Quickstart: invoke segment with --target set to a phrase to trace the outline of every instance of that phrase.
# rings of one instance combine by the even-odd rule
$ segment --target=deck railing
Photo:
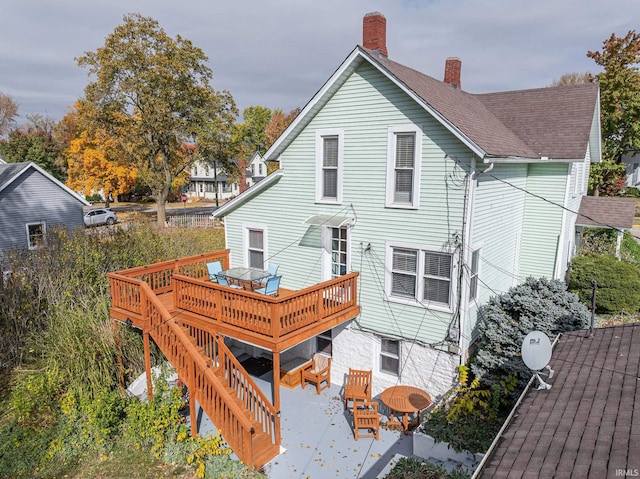
[[[222,250],[206,254],[198,255],[138,267],[107,274],[112,280],[117,277],[120,281],[124,277],[140,280],[148,284],[154,293],[159,294],[164,293],[171,290],[172,278],[173,274],[180,274],[195,278],[208,277],[206,264],[215,261],[220,261],[224,270],[229,267],[229,250]],[[121,292],[126,301],[132,301],[135,299],[128,297],[129,291],[126,290]],[[113,301],[114,293],[117,298],[121,291],[114,290],[113,280],[111,293]],[[139,312],[139,309],[131,309],[132,311]]]
[[[252,414],[256,421],[262,425],[262,430],[270,439],[273,444],[280,445],[280,425],[278,415],[265,396],[258,393],[259,389],[239,364],[233,358],[222,339],[196,327],[185,325],[189,331],[188,335],[160,302],[147,284],[137,280],[132,280],[138,282],[141,300],[141,314],[148,319],[148,325],[146,329],[189,388],[190,393],[220,430],[223,436],[240,459],[250,467],[263,465],[254,463],[253,437],[256,431],[243,410],[235,400],[241,400]],[[235,399],[225,387],[225,383],[235,391]],[[196,348],[201,347],[204,354]],[[206,360],[203,354],[211,359]]]
[[[232,289],[218,284],[175,274],[172,280],[174,305],[178,308],[208,317],[220,322],[271,338],[276,341],[307,326],[312,325],[326,318],[356,306],[356,290],[358,273],[353,273],[274,298],[249,291]]]

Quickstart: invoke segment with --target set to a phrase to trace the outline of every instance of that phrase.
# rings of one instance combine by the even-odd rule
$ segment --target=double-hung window
[[[400,342],[397,340],[382,338],[381,342],[380,365],[380,370],[398,376],[400,371]]]
[[[264,268],[265,254],[266,249],[265,240],[265,230],[263,229],[250,227],[245,230],[246,257],[246,262],[249,267]]]
[[[434,307],[438,309],[450,310],[453,296],[453,288],[454,268],[453,255],[447,252],[441,252],[415,247],[389,246],[387,263],[389,267],[388,297],[392,300],[405,301],[420,303],[427,307]]]
[[[409,125],[402,127],[393,127],[388,130],[386,205],[396,207],[417,208],[419,204],[420,174],[421,161],[421,144],[422,136],[420,128],[415,125]]]
[[[477,249],[471,253],[471,261],[469,275],[469,301],[477,300],[478,296],[478,279],[479,269],[480,249]]]
[[[323,203],[340,203],[342,200],[342,190],[343,134],[342,130],[320,130],[316,132],[316,201]]]
[[[46,225],[43,221],[39,223],[30,223],[26,224],[28,244],[28,249],[34,249],[43,244],[45,239],[46,229]]]

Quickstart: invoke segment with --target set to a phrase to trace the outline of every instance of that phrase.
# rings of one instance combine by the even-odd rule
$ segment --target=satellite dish
[[[552,379],[554,372],[549,365],[552,352],[551,342],[546,334],[540,331],[533,331],[525,336],[521,348],[521,353],[523,361],[528,368],[532,370],[539,381],[538,389],[550,389],[552,386],[544,382],[540,376],[542,370],[546,368],[549,372],[547,376]]]

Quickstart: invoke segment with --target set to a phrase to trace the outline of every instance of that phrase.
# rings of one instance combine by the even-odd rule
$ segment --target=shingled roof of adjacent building
[[[484,94],[470,94],[422,73],[381,56],[375,51],[363,49],[373,61],[387,71],[434,109],[447,121],[490,156],[503,157],[509,156],[536,159],[543,157],[562,160],[580,160],[585,158],[590,133],[598,98],[598,84],[594,83]]]
[[[581,202],[578,216],[576,220],[576,225],[583,226],[606,227],[624,229],[632,229],[635,217],[636,202],[636,198],[608,197],[583,196]]]
[[[595,329],[591,338],[588,330],[572,332],[561,335],[554,349],[550,364],[555,373],[552,379],[544,379],[553,385],[550,390],[529,389],[525,394],[511,421],[496,441],[495,446],[474,476],[484,478],[562,477],[597,478],[625,476],[621,471],[630,471],[637,476],[640,465],[640,323],[612,327]]]

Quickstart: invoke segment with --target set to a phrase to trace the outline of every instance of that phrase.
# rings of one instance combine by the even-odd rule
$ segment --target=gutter
[[[535,374],[531,376],[531,377],[524,390],[521,394],[513,408],[495,437],[489,448],[486,452],[482,460],[472,475],[471,479],[477,479],[487,461],[493,451],[496,447],[505,430],[508,426],[515,415],[516,411],[528,392],[535,378]],[[551,347],[554,348],[558,341],[562,333],[559,333],[556,337]]]

